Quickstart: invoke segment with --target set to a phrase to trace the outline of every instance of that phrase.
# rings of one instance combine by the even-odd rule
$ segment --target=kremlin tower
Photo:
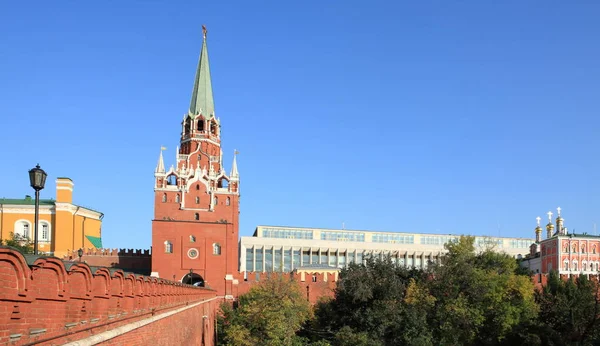
[[[174,163],[167,171],[164,161],[162,147],[154,174],[154,217],[152,223],[152,271],[154,276],[215,289],[222,295],[232,295],[233,275],[238,269],[239,187],[239,176],[235,152],[229,174],[223,166],[223,153],[221,147],[221,123],[215,112],[207,45],[207,31],[203,25],[203,42],[194,81],[190,105],[181,122],[181,133]]]

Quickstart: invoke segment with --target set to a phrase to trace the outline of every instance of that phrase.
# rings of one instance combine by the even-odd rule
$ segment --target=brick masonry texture
[[[138,274],[150,275],[151,261],[151,255],[150,250],[118,249],[85,249],[80,260],[90,266],[99,266],[111,268],[117,268]],[[77,251],[73,251],[63,256],[63,260],[70,261],[79,262],[78,254]]]
[[[120,340],[127,341],[127,345],[147,345],[145,334],[159,335],[154,341],[179,340],[201,340],[195,345],[213,345],[215,312],[219,306],[215,291],[186,285],[170,281],[125,272],[121,270],[90,266],[84,263],[66,262],[54,257],[25,256],[12,248],[0,247],[0,345],[22,345],[32,343],[43,345],[59,345],[78,340],[197,303],[198,305],[106,341],[104,345],[123,344]],[[168,324],[178,328],[167,328]]]

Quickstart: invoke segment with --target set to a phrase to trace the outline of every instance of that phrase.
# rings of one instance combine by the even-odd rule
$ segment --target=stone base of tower
[[[152,227],[152,275],[165,279],[207,287],[216,290],[220,296],[233,296],[233,276],[238,272],[237,246],[238,248],[237,230],[232,223],[193,222],[169,220],[153,220]]]

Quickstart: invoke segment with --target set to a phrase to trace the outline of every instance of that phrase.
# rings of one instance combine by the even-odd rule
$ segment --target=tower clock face
[[[199,254],[197,249],[193,248],[191,249],[189,249],[187,254],[190,259],[194,259],[198,257]]]

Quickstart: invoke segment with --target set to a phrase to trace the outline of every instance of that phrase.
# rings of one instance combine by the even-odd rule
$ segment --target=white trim
[[[41,220],[39,221],[38,232],[38,242],[49,243],[51,243],[52,239],[52,227],[51,223],[45,220]],[[42,238],[43,232],[43,228],[44,224],[48,226],[48,235],[47,239]]]
[[[14,234],[18,234],[25,237],[29,239],[32,239],[33,231],[33,223],[30,221],[26,219],[19,219],[14,222],[13,232]],[[23,229],[25,223],[28,227],[27,234],[24,234]]]
[[[72,192],[73,190],[73,188],[71,187],[57,186],[56,189],[59,190],[67,190]]]
[[[74,186],[74,182],[67,178],[57,178],[55,181],[56,184],[67,184],[72,186],[70,187]]]
[[[178,309],[167,312],[141,320],[124,325],[111,330],[100,333],[80,340],[65,344],[65,346],[87,346],[96,345],[132,331],[175,314],[182,312],[213,300],[219,299],[219,297],[215,297],[206,300],[185,306]]]

